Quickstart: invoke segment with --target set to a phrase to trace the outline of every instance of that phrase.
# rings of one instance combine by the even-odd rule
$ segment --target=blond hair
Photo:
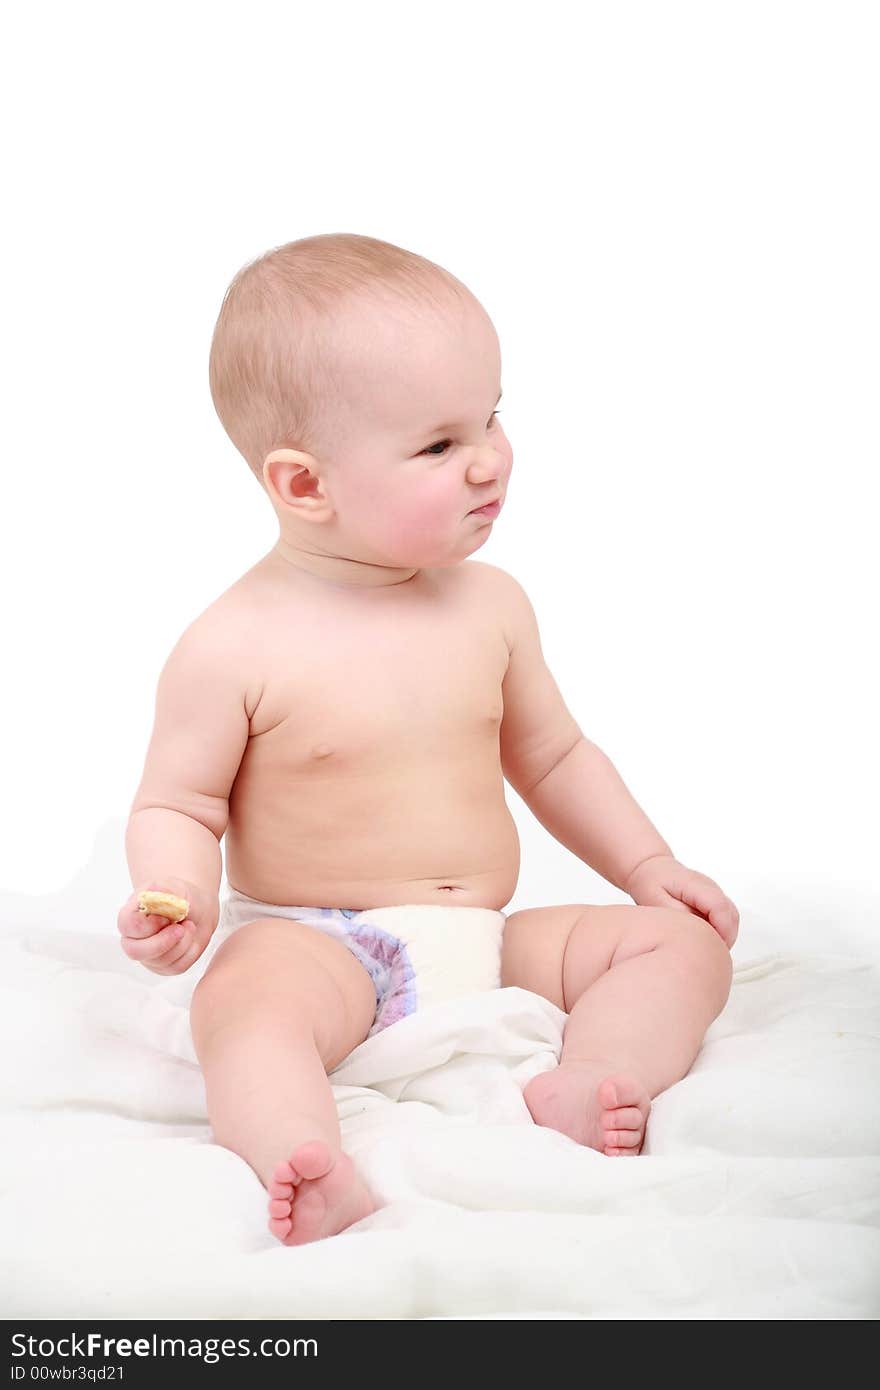
[[[417,307],[449,305],[450,296],[471,297],[465,286],[439,265],[389,242],[357,234],[339,233],[311,236],[276,247],[240,268],[227,289],[213,332],[209,361],[209,382],[213,404],[224,429],[262,485],[265,455],[281,447],[320,453],[326,443],[333,409],[343,385],[333,363],[338,353],[333,331],[342,314],[356,303],[372,302]]]

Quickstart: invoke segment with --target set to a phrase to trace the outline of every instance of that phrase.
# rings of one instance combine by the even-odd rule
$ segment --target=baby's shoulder
[[[459,568],[465,577],[466,581],[487,590],[503,590],[513,581],[511,575],[500,567],[481,560],[469,559],[462,564]]]
[[[221,593],[193,618],[187,630],[197,640],[207,643],[212,641],[237,639],[251,628],[261,606],[251,586],[246,583],[247,576],[243,576]]]
[[[210,670],[212,666],[234,665],[239,671],[246,672],[248,665],[248,654],[253,653],[259,629],[258,621],[260,605],[250,586],[238,580],[214,599],[185,625],[179,636],[173,653],[184,663],[187,659]]]
[[[207,696],[211,690],[233,686],[241,693],[249,713],[257,706],[263,687],[259,657],[261,645],[258,620],[259,606],[250,590],[237,582],[212,601],[185,626],[166,662],[166,670],[176,674],[178,679],[187,684],[198,684]]]
[[[511,603],[516,604],[518,597],[524,593],[521,585],[509,572],[498,566],[477,560],[468,560],[461,566],[474,590],[499,607],[505,608]]]
[[[506,570],[484,561],[468,560],[461,568],[467,572],[471,590],[468,596],[471,609],[477,608],[489,612],[500,625],[509,648],[519,624],[521,608],[530,606],[528,598],[521,584]]]
[[[514,581],[514,577],[506,570],[497,565],[481,560],[470,558],[464,562],[461,568],[490,575],[498,576],[505,581]]]
[[[486,603],[490,605],[501,624],[509,650],[526,634],[534,637],[537,630],[537,621],[534,608],[527,592],[519,580],[502,568],[482,561],[467,561],[466,566],[476,572],[474,578],[477,585],[481,586]]]

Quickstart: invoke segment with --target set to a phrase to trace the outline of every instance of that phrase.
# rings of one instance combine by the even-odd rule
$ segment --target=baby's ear
[[[275,450],[266,456],[263,466],[263,481],[268,493],[284,505],[310,511],[316,507],[325,507],[327,502],[322,490],[316,462],[313,456],[304,452],[287,448]]]

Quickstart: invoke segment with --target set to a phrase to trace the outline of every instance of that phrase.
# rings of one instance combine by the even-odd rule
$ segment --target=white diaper
[[[298,920],[342,942],[356,957],[371,976],[376,993],[377,1009],[371,1035],[426,1005],[500,987],[501,947],[506,915],[490,908],[432,904],[405,905],[364,910],[266,904],[231,889],[221,908],[218,932],[224,935],[258,918],[273,917]]]

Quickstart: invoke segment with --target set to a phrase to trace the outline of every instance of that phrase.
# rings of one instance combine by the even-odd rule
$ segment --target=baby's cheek
[[[399,491],[379,486],[370,487],[365,479],[350,500],[361,516],[365,538],[391,563],[403,566],[441,563],[447,557],[452,531],[457,539],[459,529],[466,529],[462,514],[467,510],[452,481],[438,475],[422,487],[403,488]]]
[[[442,514],[436,506],[409,502],[390,506],[382,519],[383,532],[382,539],[387,552],[401,564],[424,563],[425,550],[442,538],[443,533]]]

